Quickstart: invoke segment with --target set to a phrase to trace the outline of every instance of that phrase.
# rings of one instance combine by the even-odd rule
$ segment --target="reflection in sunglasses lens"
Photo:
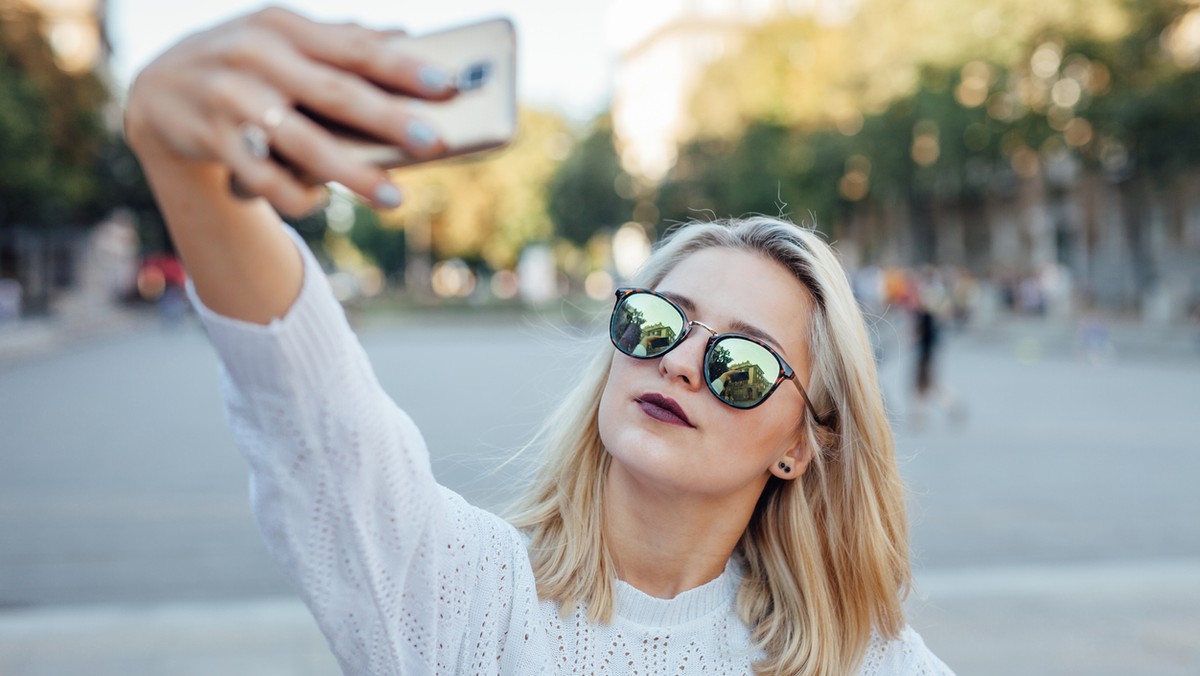
[[[747,408],[758,404],[769,392],[780,372],[779,362],[766,348],[752,341],[736,337],[727,337],[717,341],[709,351],[706,363],[706,373],[710,387],[722,400],[736,407]]]
[[[652,357],[662,353],[674,345],[683,328],[684,321],[678,310],[668,302],[654,295],[645,293],[633,293],[626,297],[615,310],[610,329],[613,340],[623,352],[638,357]]]
[[[704,367],[710,390],[723,401],[737,408],[750,408],[762,402],[774,386],[781,372],[780,362],[770,350],[752,340],[734,336],[726,336],[717,340],[707,352]],[[685,317],[672,303],[654,294],[635,291],[625,296],[615,307],[610,324],[611,339],[621,352],[639,358],[653,358],[671,349],[677,342],[685,327]]]

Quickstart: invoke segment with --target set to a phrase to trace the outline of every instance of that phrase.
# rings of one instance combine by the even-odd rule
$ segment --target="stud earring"
[[[781,469],[786,473],[790,473],[792,470],[792,468],[781,461],[778,466]]]

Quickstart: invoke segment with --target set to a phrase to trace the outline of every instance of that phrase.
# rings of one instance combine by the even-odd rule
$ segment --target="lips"
[[[639,407],[649,416],[664,423],[687,427],[694,427],[680,405],[670,398],[657,393],[646,393],[636,398]]]

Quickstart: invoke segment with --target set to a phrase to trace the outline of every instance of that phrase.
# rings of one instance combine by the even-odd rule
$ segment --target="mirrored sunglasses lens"
[[[615,309],[610,328],[612,340],[621,351],[632,356],[646,358],[657,356],[674,345],[683,329],[684,321],[678,310],[663,298],[647,293],[634,293],[622,300]]]
[[[780,372],[779,362],[770,351],[755,342],[740,338],[732,337],[718,340],[709,351],[705,366],[709,385],[718,398],[735,407],[747,408],[758,404],[768,395]]]

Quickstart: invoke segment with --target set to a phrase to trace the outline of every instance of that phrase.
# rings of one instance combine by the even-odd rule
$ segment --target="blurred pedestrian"
[[[23,293],[21,284],[17,281],[13,279],[0,278],[0,322],[18,319],[21,315],[22,297]]]
[[[979,297],[979,286],[974,276],[963,267],[949,268],[946,275],[951,307],[951,315],[954,328],[957,332],[965,331],[972,319]]]
[[[1017,287],[1016,295],[1018,307],[1022,314],[1036,316],[1041,316],[1045,314],[1045,295],[1041,278],[1037,275],[1029,274],[1022,278]]]
[[[224,365],[229,418],[252,470],[254,507],[270,549],[294,577],[346,674],[578,674],[593,673],[949,674],[904,620],[902,597],[910,581],[904,495],[863,323],[836,255],[814,231],[768,217],[684,226],[652,255],[634,287],[618,291],[607,342],[547,428],[547,460],[510,525],[435,483],[421,434],[381,389],[317,262],[296,233],[284,228],[271,207],[294,215],[320,206],[324,194],[272,160],[282,156],[302,172],[340,183],[382,207],[396,207],[402,196],[381,169],[335,153],[331,138],[297,107],[397,143],[417,158],[436,158],[444,146],[414,99],[440,100],[455,96],[454,80],[435,66],[414,61],[396,47],[397,34],[310,21],[273,8],[193,36],[165,52],[138,77],[128,97],[127,128],[191,275],[198,310]],[[468,422],[471,412],[445,406]]]
[[[953,390],[940,381],[938,356],[944,339],[945,318],[950,314],[952,305],[941,272],[931,266],[925,266],[919,273],[912,310],[913,337],[915,349],[914,376],[914,397],[910,412],[913,427],[918,428],[924,427],[930,406],[937,406],[943,409],[952,422],[961,422],[965,416],[965,407]]]
[[[1080,324],[1078,339],[1081,354],[1085,361],[1093,365],[1100,365],[1108,362],[1115,356],[1115,351],[1110,339],[1108,327],[1102,316],[1095,312],[1087,314]]]

